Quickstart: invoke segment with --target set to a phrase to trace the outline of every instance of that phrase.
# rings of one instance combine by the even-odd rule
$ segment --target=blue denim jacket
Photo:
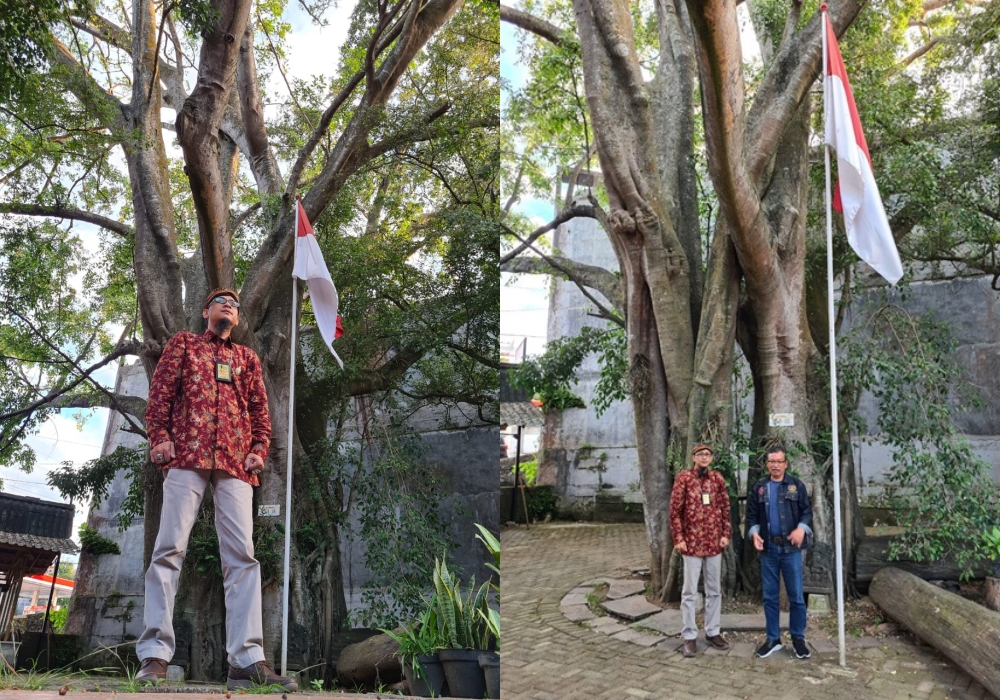
[[[765,549],[773,549],[776,545],[769,540],[772,535],[780,535],[785,543],[780,549],[784,554],[800,550],[787,541],[787,536],[797,527],[802,527],[808,537],[803,542],[802,548],[808,547],[808,541],[812,534],[812,511],[808,492],[803,482],[786,473],[779,487],[778,496],[781,533],[768,533],[769,516],[768,477],[758,481],[748,493],[746,509],[747,538],[752,537],[753,533],[760,532],[765,541]]]

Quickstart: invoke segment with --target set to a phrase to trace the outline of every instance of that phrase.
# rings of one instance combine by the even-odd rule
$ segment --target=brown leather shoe
[[[721,634],[713,636],[707,636],[707,640],[710,645],[716,649],[721,650],[730,650],[730,644]]]
[[[240,669],[230,665],[227,682],[227,688],[231,690],[252,688],[256,686],[278,686],[285,691],[294,692],[299,689],[296,680],[278,675],[267,662],[262,661]]]
[[[166,680],[166,675],[168,662],[166,660],[154,657],[149,657],[141,661],[140,670],[136,675],[134,680],[138,683],[143,684],[155,684],[159,681]]]
[[[697,644],[696,640],[685,640],[682,651],[684,657],[691,658],[697,655]]]

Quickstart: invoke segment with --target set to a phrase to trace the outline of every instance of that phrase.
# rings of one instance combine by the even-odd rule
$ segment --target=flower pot
[[[2,641],[0,644],[0,655],[2,655],[5,665],[5,669],[13,670],[15,666],[18,647],[20,647],[21,643],[13,641]]]
[[[403,667],[404,677],[409,688],[409,694],[418,697],[432,697],[439,698],[448,696],[448,689],[441,663],[438,654],[417,655],[416,660],[422,669],[422,673],[415,673],[411,662],[405,662]]]
[[[500,697],[500,658],[498,653],[494,652],[484,653],[479,655],[479,663],[484,672],[486,684],[487,697],[491,699]]]
[[[440,649],[439,654],[451,697],[474,698],[482,698],[486,692],[485,674],[479,664],[479,657],[485,650],[447,649]]]

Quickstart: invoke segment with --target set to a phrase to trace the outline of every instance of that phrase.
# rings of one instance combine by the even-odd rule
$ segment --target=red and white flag
[[[824,91],[825,141],[836,151],[839,177],[839,197],[849,243],[858,255],[891,284],[895,284],[903,275],[901,262],[874,177],[869,152],[837,40],[828,16],[823,12],[827,49]]]
[[[343,335],[341,319],[338,314],[339,300],[338,294],[319,247],[311,225],[300,202],[296,199],[297,213],[293,277],[307,281],[315,317],[321,335],[342,370],[343,363],[332,346],[333,341]]]

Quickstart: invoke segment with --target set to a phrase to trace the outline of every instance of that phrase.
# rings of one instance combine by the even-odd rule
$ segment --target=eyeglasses
[[[218,296],[212,299],[212,303],[216,303],[230,306],[238,309],[240,307],[240,303],[234,299],[228,297]]]
[[[767,460],[766,464],[771,465],[778,465],[786,463],[788,461],[783,459],[784,460]]]
[[[698,457],[707,456],[712,456],[713,453],[711,451],[703,450],[702,451],[696,452],[694,456]]]

